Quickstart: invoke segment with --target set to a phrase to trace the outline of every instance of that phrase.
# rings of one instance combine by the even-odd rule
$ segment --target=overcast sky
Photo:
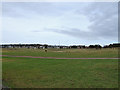
[[[2,43],[38,43],[42,44],[61,45],[83,45],[98,44],[102,45],[119,42],[118,41],[118,3],[116,2],[15,2],[6,2],[2,3]]]

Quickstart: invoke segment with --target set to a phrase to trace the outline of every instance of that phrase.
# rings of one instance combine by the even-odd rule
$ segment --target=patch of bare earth
[[[62,51],[52,51],[55,52],[64,52]]]

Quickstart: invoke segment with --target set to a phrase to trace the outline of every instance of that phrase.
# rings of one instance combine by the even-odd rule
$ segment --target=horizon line
[[[87,44],[89,45],[83,44],[68,44],[70,45],[62,44],[54,44],[42,43],[0,43],[0,45],[7,44],[37,44],[46,45],[44,44],[51,45],[55,45],[60,46],[64,45],[64,46],[77,45],[83,45],[87,46],[92,45],[99,45],[103,46],[113,44],[120,44],[119,42],[114,42],[116,43],[103,44],[105,45],[96,43],[92,44]]]

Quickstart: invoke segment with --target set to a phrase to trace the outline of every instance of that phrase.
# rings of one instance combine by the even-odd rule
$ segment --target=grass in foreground
[[[7,57],[3,57],[3,80],[5,85],[10,87],[23,88],[69,88],[117,88],[118,86],[118,60],[63,60],[49,59],[45,59],[25,58],[19,58]],[[18,50],[5,50],[4,49],[3,54],[10,55],[20,55],[43,56],[51,56],[51,58],[53,54],[53,57],[77,57],[93,57],[116,57],[117,55],[117,51],[115,50],[101,50],[95,51],[97,50],[91,51],[83,50],[83,54],[81,50],[69,50],[69,54],[70,53],[72,53],[71,55],[67,55],[66,52],[68,52],[67,50],[62,50],[65,52],[52,52],[55,50],[52,50],[45,54],[45,52],[41,50],[42,51],[36,50],[26,50],[20,49]],[[93,54],[95,55],[91,56],[93,52]],[[101,52],[101,54],[98,53]],[[51,52],[52,54],[49,53]],[[108,53],[105,52],[110,52]]]
[[[51,60],[41,59],[15,58],[3,58],[3,79],[7,84],[8,86],[13,87],[21,87],[46,88],[52,88],[50,87],[61,88],[59,87],[65,88],[69,87],[70,88],[74,87],[77,88],[82,87],[80,88],[95,87],[102,87],[113,88],[117,87],[118,83],[118,74],[117,69],[118,71],[117,64],[117,60]]]

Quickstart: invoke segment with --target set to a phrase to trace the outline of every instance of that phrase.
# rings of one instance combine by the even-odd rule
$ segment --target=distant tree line
[[[68,49],[72,48],[76,49],[74,48],[78,49],[76,48],[81,49],[85,49],[85,48],[89,49],[96,48],[94,49],[108,48],[115,48],[120,47],[120,43],[113,43],[115,44],[106,45],[102,47],[102,46],[98,44],[99,45],[91,45],[87,46],[83,45],[74,45],[68,46],[54,45],[40,44],[4,44],[0,45],[0,48],[26,48],[31,49],[29,48],[37,49],[41,49],[54,48],[62,49],[63,48],[68,48]]]

